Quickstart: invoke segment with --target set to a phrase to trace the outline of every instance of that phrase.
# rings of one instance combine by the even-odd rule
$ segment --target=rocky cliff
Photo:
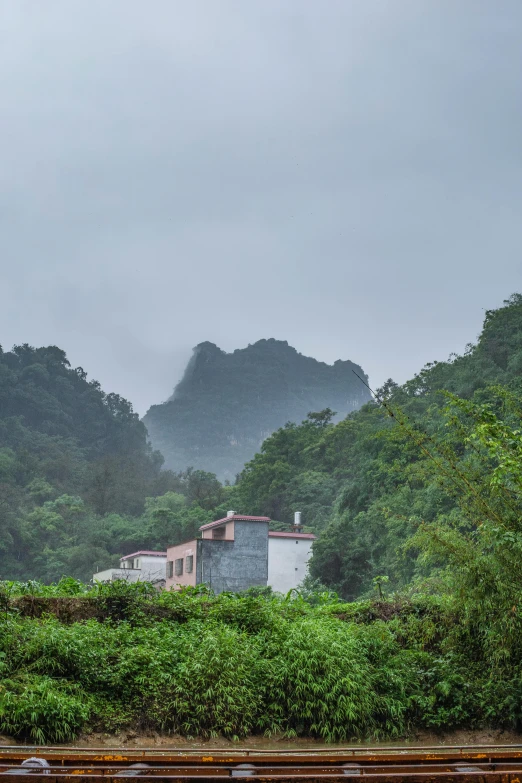
[[[366,380],[363,369],[350,361],[338,361],[329,365],[299,353],[285,341],[266,339],[228,354],[209,341],[195,347],[182,379],[168,401],[151,407],[144,418],[153,446],[165,455],[166,467],[180,471],[190,466],[214,472],[222,479],[234,480],[235,476],[259,449],[265,438],[288,421],[301,422],[310,411],[319,411],[329,407],[337,413],[337,420],[364,404],[370,397],[368,390],[355,375],[354,371]]]

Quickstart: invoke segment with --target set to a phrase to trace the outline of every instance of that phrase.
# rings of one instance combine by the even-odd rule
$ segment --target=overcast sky
[[[130,398],[139,412],[168,397],[194,345],[207,339],[229,351],[268,336],[286,340],[302,352],[330,363],[339,358],[360,362],[376,387],[390,376],[403,382],[429,360],[444,359],[476,338],[485,312],[522,287],[522,1],[512,0],[0,0],[0,342],[7,351],[14,343],[57,344],[107,390]]]

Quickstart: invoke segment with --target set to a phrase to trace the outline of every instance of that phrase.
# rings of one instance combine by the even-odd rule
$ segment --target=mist
[[[145,7],[139,0],[5,1],[0,12],[0,66],[3,74],[0,133],[3,157],[0,173],[1,269],[0,343],[8,350],[14,343],[57,344],[105,388],[130,398],[139,412],[169,397],[195,345],[208,339],[228,352],[269,336],[288,341],[302,353],[330,363],[347,358],[363,366],[375,387],[390,376],[403,382],[429,360],[445,358],[476,338],[486,309],[496,307],[520,286],[522,180],[519,141],[522,134],[520,93],[522,5],[516,0],[428,0],[295,2],[219,0],[154,0]]]

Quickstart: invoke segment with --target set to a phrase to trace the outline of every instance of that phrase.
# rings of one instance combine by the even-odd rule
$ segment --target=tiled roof
[[[316,536],[311,533],[303,533],[271,531],[267,534],[271,537],[301,539],[315,540]]]
[[[125,556],[120,558],[120,560],[126,560],[138,556],[149,556],[166,557],[168,553],[164,552],[147,550],[141,550],[134,553]]]
[[[270,518],[262,516],[252,516],[236,514],[235,515],[228,517],[223,518],[204,525],[200,526],[199,530],[205,530],[225,523],[232,520],[241,521],[264,522],[270,522]]]

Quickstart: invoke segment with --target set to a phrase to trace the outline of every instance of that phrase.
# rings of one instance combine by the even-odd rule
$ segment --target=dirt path
[[[270,739],[260,736],[249,737],[239,742],[232,742],[223,738],[204,740],[199,738],[189,739],[179,736],[152,734],[139,734],[129,732],[112,735],[100,733],[80,736],[77,741],[64,746],[70,746],[90,748],[101,747],[142,748],[153,747],[204,750],[209,748],[239,750],[246,748],[277,751],[308,750],[319,748],[333,749],[337,747],[422,746],[442,746],[522,744],[522,734],[509,731],[492,730],[486,731],[461,731],[438,733],[419,732],[414,736],[390,742],[350,742],[326,744],[316,739],[299,738],[289,739],[274,737]],[[30,742],[18,742],[11,737],[0,736],[0,745],[30,745]]]

